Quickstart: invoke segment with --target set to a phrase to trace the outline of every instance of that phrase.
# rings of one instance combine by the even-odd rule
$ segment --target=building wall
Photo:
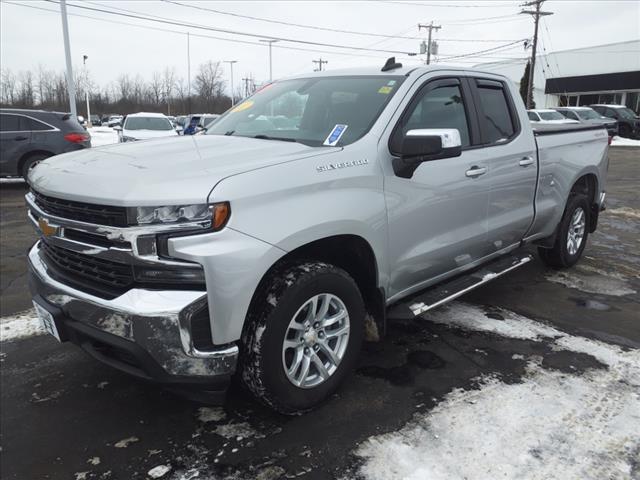
[[[640,71],[640,40],[624,42],[562,51],[537,56],[534,77],[534,100],[538,108],[557,106],[561,98],[557,95],[544,94],[546,78],[566,77],[612,73],[636,71]],[[476,68],[501,74],[506,76],[519,85],[526,65],[526,60],[506,60],[508,61],[477,64]],[[624,103],[627,96],[618,91],[620,95],[611,97]],[[616,93],[612,89],[601,93]],[[640,92],[640,84],[636,88]],[[592,94],[597,92],[582,92]]]

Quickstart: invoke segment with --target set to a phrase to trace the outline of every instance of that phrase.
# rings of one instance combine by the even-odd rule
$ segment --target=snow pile
[[[449,317],[452,324],[473,330],[490,331],[503,336],[539,340],[543,337],[560,336],[550,341],[556,349],[590,354],[606,365],[607,369],[593,369],[575,376],[541,368],[540,357],[529,357],[526,375],[519,384],[504,384],[495,376],[484,377],[478,390],[454,390],[428,414],[416,416],[415,420],[399,431],[371,438],[363,443],[355,453],[365,460],[359,474],[370,480],[407,479],[521,479],[573,478],[590,479],[613,478],[627,479],[636,478],[640,453],[640,350],[624,351],[618,347],[580,337],[575,337],[509,312],[503,312],[505,320],[488,318],[481,309],[456,303],[445,312],[435,315],[437,322]],[[517,329],[517,321],[522,321],[522,329]],[[507,323],[503,329],[497,325],[501,322]],[[476,319],[471,318],[475,309]]]
[[[640,140],[625,138],[617,136],[615,136],[612,140],[611,146],[625,146],[640,147]]]
[[[602,272],[598,275],[580,273],[580,266],[572,271],[562,271],[556,272],[546,275],[546,279],[552,282],[561,284],[569,288],[580,290],[584,292],[614,296],[623,296],[636,293],[636,291],[629,287],[628,283],[622,276],[609,274]]]
[[[0,318],[0,341],[4,342],[45,333],[33,308],[24,312],[11,316]]]
[[[100,126],[98,127],[93,127],[87,129],[91,136],[91,143],[92,147],[96,147],[118,143],[118,133],[110,127],[104,126]]]

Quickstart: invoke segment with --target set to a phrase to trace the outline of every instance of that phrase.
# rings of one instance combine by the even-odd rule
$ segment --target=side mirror
[[[122,126],[120,125],[115,125],[113,128],[113,130],[118,131],[122,131]]]
[[[402,157],[394,159],[393,166],[396,175],[405,178],[411,178],[415,170],[422,162],[440,159],[456,157],[460,156],[462,151],[462,146],[460,134],[457,129],[417,129],[408,131],[403,139],[400,153]]]

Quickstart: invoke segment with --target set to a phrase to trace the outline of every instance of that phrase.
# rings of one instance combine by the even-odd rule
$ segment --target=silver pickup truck
[[[533,132],[516,88],[504,77],[487,72],[438,66],[407,68],[390,59],[384,67],[308,74],[274,82],[225,113],[203,135],[127,143],[56,156],[39,164],[31,173],[27,214],[42,236],[28,254],[33,302],[45,328],[60,340],[75,343],[97,359],[132,374],[196,396],[220,401],[234,373],[261,400],[284,414],[308,410],[330,395],[355,366],[363,338],[383,336],[387,319],[400,310],[416,316],[531,260],[519,247],[536,243],[542,260],[553,267],[571,267],[579,258],[604,206],[608,143],[606,130],[600,126],[557,126]]]

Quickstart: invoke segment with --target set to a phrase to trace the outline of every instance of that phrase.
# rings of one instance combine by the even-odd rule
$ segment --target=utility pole
[[[322,71],[323,69],[323,64],[327,64],[328,62],[329,61],[323,60],[320,56],[319,60],[312,60],[312,63],[317,64],[318,64],[318,68],[316,69],[313,70],[315,71]]]
[[[423,28],[428,30],[428,38],[426,51],[427,55],[426,64],[429,65],[430,63],[432,48],[432,31],[435,30],[437,31],[442,28],[440,25],[434,25],[432,20],[429,25],[423,24],[418,24],[419,32]]]
[[[238,62],[236,60],[233,60],[229,61],[224,61],[224,63],[228,63],[230,66],[230,72],[231,92],[231,106],[234,106],[235,102],[234,101],[234,87],[233,68],[233,64]]]
[[[188,100],[188,114],[192,114],[191,107],[191,74],[190,51],[190,35],[188,31],[187,34],[187,52],[188,82],[188,96],[187,94]]]
[[[66,5],[66,0],[60,0],[63,33],[64,45],[65,50],[67,86],[69,97],[71,113],[76,120],[77,118],[77,114],[75,92],[75,85],[73,75],[71,57],[69,36],[67,16]]]
[[[262,39],[259,41],[263,42],[268,43],[269,47],[269,81],[272,82],[273,80],[273,76],[272,71],[273,73],[272,66],[272,44],[278,41],[279,40],[271,39]]]
[[[92,127],[90,116],[89,91],[89,87],[88,76],[86,68],[86,61],[89,57],[87,55],[83,55],[83,64],[85,79],[85,93],[86,99],[87,119],[86,117],[87,129]]]
[[[539,20],[541,16],[553,15],[553,12],[545,12],[541,11],[541,5],[546,0],[533,0],[520,5],[523,7],[534,7],[534,10],[522,10],[520,14],[527,14],[533,16],[534,20],[534,34],[532,48],[532,54],[530,64],[529,81],[527,95],[526,107],[529,109],[533,107],[534,76],[536,56],[538,35]]]

